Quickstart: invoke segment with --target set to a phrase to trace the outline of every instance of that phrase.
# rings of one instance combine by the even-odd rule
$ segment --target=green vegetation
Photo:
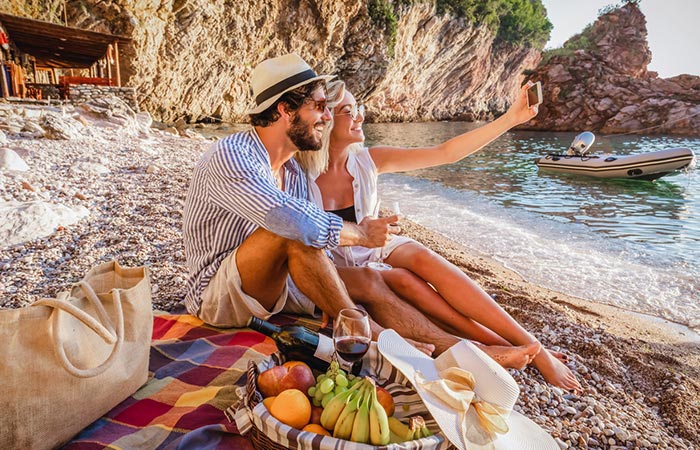
[[[639,5],[641,2],[641,0],[624,0],[620,3],[608,5],[598,10],[598,17],[620,8],[627,4]]]
[[[397,22],[398,22],[394,7],[390,2],[390,0],[368,0],[368,12],[373,22],[384,30],[387,39],[388,55],[393,58],[396,41],[397,29]]]
[[[591,41],[590,37],[593,25],[589,23],[582,31],[582,32],[572,37],[564,43],[563,47],[546,50],[542,53],[542,64],[548,63],[553,57],[562,56],[572,56],[576,50],[589,50],[591,47]]]
[[[562,47],[553,49],[545,50],[542,54],[542,64],[548,63],[553,57],[562,56],[566,57],[571,56],[578,50],[589,50],[591,47],[591,35],[593,24],[588,24],[582,31],[582,32],[574,36],[564,43]],[[612,4],[598,10],[598,17],[619,9],[627,4],[639,5],[642,0],[622,0],[622,3]]]
[[[488,28],[496,32],[496,38],[498,42],[542,48],[549,38],[552,26],[547,18],[545,9],[540,0],[368,0],[368,12],[374,23],[385,31],[390,51],[392,55],[396,37],[398,18],[402,7],[408,6],[421,2],[434,1],[437,13],[462,18],[467,22],[479,25],[485,24]]]

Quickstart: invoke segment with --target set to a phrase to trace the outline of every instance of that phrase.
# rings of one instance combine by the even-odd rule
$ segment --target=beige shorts
[[[211,325],[223,328],[235,327],[239,328],[246,327],[249,320],[253,316],[266,320],[273,315],[281,312],[311,315],[315,315],[315,304],[298,290],[289,276],[287,283],[272,309],[268,311],[254,298],[243,292],[240,275],[236,263],[236,250],[225,258],[220,267],[202,294],[202,302],[198,314],[199,318]]]

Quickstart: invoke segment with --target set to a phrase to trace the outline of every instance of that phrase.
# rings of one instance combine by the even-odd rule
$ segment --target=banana
[[[350,389],[332,398],[323,410],[320,418],[320,422],[323,427],[329,430],[333,430],[341,413],[355,393],[357,393],[360,388],[361,383],[358,383]]]
[[[390,439],[389,444],[394,443],[399,444],[405,442],[405,439],[402,437],[396,434],[392,431],[390,433]]]
[[[352,432],[354,420],[356,414],[365,389],[365,384],[361,381],[362,388],[358,391],[353,396],[347,403],[345,407],[338,417],[333,430],[333,437],[348,440],[350,437]]]
[[[368,443],[370,429],[369,418],[369,405],[371,401],[371,392],[368,390],[373,387],[370,387],[366,389],[360,401],[359,407],[356,413],[353,424],[350,439],[351,441],[361,443]]]
[[[388,417],[388,423],[390,428],[390,432],[399,438],[401,442],[409,441],[414,439],[414,431],[412,430],[405,424],[395,417],[391,416],[392,417]]]
[[[414,439],[419,439],[425,437],[431,436],[432,432],[428,429],[424,419],[422,416],[414,416],[409,419],[409,429],[413,431],[414,435]]]
[[[370,443],[374,445],[385,445],[389,443],[390,437],[390,431],[388,418],[384,409],[377,399],[376,392],[376,388],[373,381],[370,380],[371,384],[370,388],[371,400],[369,413],[370,433]]]
[[[351,435],[353,430],[354,420],[358,410],[349,410],[340,417],[333,432],[333,437],[340,439],[350,440]]]

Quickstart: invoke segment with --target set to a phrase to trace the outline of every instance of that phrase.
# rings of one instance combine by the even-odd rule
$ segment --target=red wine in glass
[[[362,337],[345,337],[336,340],[335,347],[338,354],[342,359],[348,362],[353,363],[361,359],[369,349],[370,345],[370,340]]]
[[[341,310],[338,315],[334,320],[333,339],[336,352],[340,358],[350,363],[356,362],[362,358],[369,349],[371,338],[371,333],[368,314],[363,310],[355,308],[347,308]]]

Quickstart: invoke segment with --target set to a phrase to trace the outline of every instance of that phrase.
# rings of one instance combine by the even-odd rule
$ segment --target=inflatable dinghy
[[[649,180],[654,180],[679,170],[694,167],[696,160],[693,151],[687,148],[676,148],[631,155],[586,155],[586,152],[595,139],[592,133],[585,132],[576,137],[566,154],[550,154],[534,160],[539,169],[554,172],[583,175],[601,178],[619,178]]]

